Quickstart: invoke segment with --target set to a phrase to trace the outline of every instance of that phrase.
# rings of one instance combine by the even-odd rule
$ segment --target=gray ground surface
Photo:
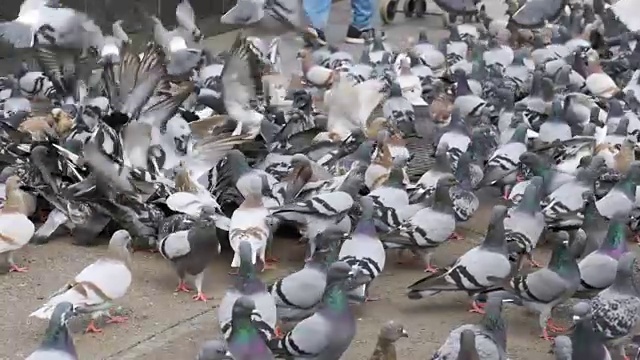
[[[205,292],[214,298],[206,304],[192,301],[189,295],[172,293],[178,281],[169,264],[157,254],[135,253],[134,258],[134,281],[129,293],[117,303],[130,314],[129,322],[122,325],[106,325],[102,335],[87,335],[80,333],[87,322],[73,323],[75,342],[81,359],[193,359],[200,343],[217,335],[216,306],[228,285],[229,253],[215,261],[207,272],[204,284]],[[479,321],[479,316],[467,313],[468,300],[465,294],[448,294],[421,301],[409,301],[404,295],[406,287],[424,274],[418,267],[410,265],[396,265],[391,253],[384,274],[375,281],[372,292],[383,299],[355,308],[359,321],[357,336],[344,359],[367,359],[374,347],[379,326],[390,319],[403,322],[411,337],[398,343],[399,359],[428,359],[450,330],[464,323]],[[0,285],[0,304],[6,311],[0,313],[0,359],[22,359],[37,347],[46,326],[46,322],[26,317],[51,293],[73,278],[75,274],[105,252],[105,248],[82,248],[71,245],[68,239],[61,239],[40,247],[28,246],[16,254],[17,261],[30,267],[30,273],[8,275]],[[509,353],[512,359],[527,360],[550,359],[548,343],[538,339],[537,317],[525,313],[522,309],[509,308],[505,311],[509,329]],[[428,27],[434,39],[443,36],[440,19],[404,20],[400,15],[395,23],[385,29],[389,35],[390,42],[399,42],[416,35],[419,27]],[[278,239],[275,252],[283,260],[278,270],[266,272],[261,276],[267,281],[299,268],[302,262],[304,248],[291,239]],[[328,32],[329,42],[341,42],[350,18],[348,3],[343,2],[335,5]],[[435,257],[438,266],[448,264],[478,241],[478,234],[468,233],[465,240],[451,243],[438,250]],[[301,43],[294,35],[283,35],[283,54],[286,70],[297,70],[298,66],[293,58]],[[486,206],[464,227],[482,233],[486,227],[491,206]],[[218,50],[227,49],[235,35],[226,34],[208,40],[209,46]],[[549,253],[544,248],[537,251],[536,258],[545,261]],[[489,6],[491,12],[500,13],[500,5],[496,3]],[[360,52],[360,47],[340,45],[356,53]]]

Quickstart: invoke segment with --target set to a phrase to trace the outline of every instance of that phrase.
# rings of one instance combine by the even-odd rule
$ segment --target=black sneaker
[[[372,39],[376,37],[376,29],[371,28],[360,30],[356,28],[351,24],[348,29],[345,41],[352,44],[364,44],[366,39]],[[386,35],[382,30],[380,33],[380,38],[385,41]]]
[[[305,43],[305,47],[313,47],[315,44],[326,45],[326,37],[324,31],[322,30],[311,27],[306,29],[304,35],[303,33],[303,38]]]

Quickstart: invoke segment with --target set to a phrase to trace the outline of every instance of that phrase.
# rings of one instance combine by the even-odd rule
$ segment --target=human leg
[[[326,38],[324,32],[324,30],[327,24],[331,7],[331,0],[303,0],[303,7],[306,15],[310,22],[311,26],[309,30],[310,34],[318,40],[322,44],[326,42]]]

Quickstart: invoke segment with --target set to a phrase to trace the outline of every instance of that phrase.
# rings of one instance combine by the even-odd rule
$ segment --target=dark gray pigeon
[[[45,338],[38,349],[26,358],[26,360],[77,360],[78,358],[73,341],[68,329],[67,324],[70,318],[74,316],[75,312],[72,304],[68,302],[64,302],[57,304],[50,319],[48,328],[45,333]]]
[[[612,358],[600,335],[593,329],[589,303],[581,302],[573,306],[572,311],[574,323],[573,330],[569,338],[569,343],[564,339],[560,341],[560,346],[555,345],[556,359],[565,359],[570,360],[574,359],[597,360],[608,360]]]
[[[179,276],[179,283],[176,291],[180,291],[189,292],[190,290],[186,285],[184,279],[187,274],[195,277],[194,281],[197,289],[197,294],[193,296],[193,299],[199,301],[206,301],[208,300],[202,290],[202,284],[204,277],[204,271],[214,256],[220,253],[221,247],[216,235],[216,228],[212,218],[216,216],[214,209],[203,207],[199,217],[191,229],[174,232],[161,239],[158,244],[158,248],[161,255],[172,262]]]

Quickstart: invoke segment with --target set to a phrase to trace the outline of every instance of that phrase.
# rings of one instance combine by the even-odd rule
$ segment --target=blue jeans
[[[303,4],[304,10],[313,27],[318,29],[325,30],[328,20],[332,3],[332,0],[303,0]],[[352,21],[351,25],[360,30],[367,29],[372,27],[372,19],[376,0],[351,0],[352,16]]]

